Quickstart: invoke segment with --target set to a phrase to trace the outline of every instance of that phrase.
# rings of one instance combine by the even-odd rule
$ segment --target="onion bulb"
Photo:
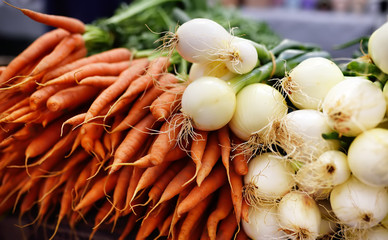
[[[226,54],[225,64],[231,72],[238,74],[242,74],[247,73],[253,70],[253,68],[257,65],[258,61],[258,54],[255,47],[248,40],[237,37],[234,37],[228,47],[228,51]]]
[[[209,131],[216,130],[226,125],[232,119],[236,106],[236,95],[230,86],[224,81],[218,78],[206,76],[191,82],[186,88],[182,96],[181,105],[181,111],[191,122],[194,128],[200,130]]]
[[[348,155],[348,160],[349,166],[354,176],[364,183],[372,186],[387,187],[388,185],[388,129],[376,128],[364,132],[356,137],[349,146]]]
[[[280,201],[278,207],[278,213],[279,223],[282,230],[288,235],[288,239],[310,239],[312,240],[317,238],[320,232],[321,220],[321,216],[320,211],[315,200],[305,193],[297,191],[293,191],[285,195]]]
[[[339,184],[343,183],[349,178],[351,173],[348,165],[347,158],[346,154],[340,151],[336,150],[331,150],[325,152],[318,157],[318,159],[312,162],[304,164],[298,171],[296,175],[296,181],[300,189],[312,196],[316,199],[324,199],[328,197],[333,187]]]
[[[250,205],[259,206],[267,204],[273,204],[279,199],[289,192],[295,184],[293,170],[289,164],[289,162],[273,153],[265,153],[256,156],[249,161],[248,166],[248,171],[244,178],[244,194]]]
[[[386,116],[388,116],[388,84],[386,83],[383,88],[383,93],[385,98],[386,106]]]
[[[388,193],[386,189],[382,187],[375,187],[364,184],[353,176],[344,183],[334,187],[330,195],[330,201],[333,212],[338,219],[340,223],[352,228],[361,229],[369,228],[377,225],[388,213]]]
[[[193,63],[190,68],[189,75],[189,80],[192,81],[204,76],[210,76],[219,78],[226,81],[231,79],[236,76],[236,74],[230,71],[224,62],[220,61],[212,61],[214,62],[204,63]]]
[[[256,240],[268,240],[283,239],[285,233],[282,231],[280,229],[277,216],[277,210],[276,206],[264,207],[252,207],[250,206],[248,211],[248,222],[242,220],[242,227],[244,231],[251,239]]]
[[[309,109],[303,109],[301,110],[296,110],[289,113],[282,119],[280,126],[277,130],[276,137],[278,143],[291,159],[300,162],[305,163],[313,161],[323,153],[329,150],[335,150],[339,148],[339,141],[331,139],[329,140],[323,138],[321,134],[329,133],[333,131],[326,121],[323,113],[317,110]]]
[[[375,127],[381,122],[384,117],[386,110],[386,104],[382,90],[370,81],[361,77],[350,77],[345,80],[335,85],[326,96],[323,103],[323,111],[329,125],[339,133],[345,136],[356,136],[362,132]]]
[[[385,73],[388,74],[388,54],[387,56],[388,48],[388,44],[387,46],[388,38],[388,23],[385,23],[373,32],[370,37],[368,43],[368,53],[370,57],[373,61],[376,66]]]
[[[284,91],[288,96],[291,102],[299,109],[319,109],[325,96],[332,87],[344,79],[344,75],[338,66],[330,60],[322,57],[312,57],[314,58],[309,58],[303,61],[290,71],[289,75],[284,78],[281,83]]]

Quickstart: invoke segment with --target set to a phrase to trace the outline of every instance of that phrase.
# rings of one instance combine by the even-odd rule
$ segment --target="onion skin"
[[[388,22],[387,22],[374,31],[371,35],[368,42],[368,53],[370,57],[378,68],[385,73],[388,74]]]

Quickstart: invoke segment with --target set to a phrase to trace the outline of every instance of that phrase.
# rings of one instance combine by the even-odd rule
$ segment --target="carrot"
[[[122,131],[116,132],[110,132],[106,131],[105,138],[104,140],[109,142],[105,143],[104,141],[104,146],[107,148],[110,153],[109,155],[113,157],[118,147],[122,142],[127,132]],[[116,116],[115,117],[112,126],[113,129],[118,125],[121,123],[125,116],[123,115],[125,114],[121,114]]]
[[[233,167],[236,173],[240,175],[246,175],[248,171],[248,161],[246,158],[246,154],[244,154],[243,149],[239,147],[238,147],[233,150],[235,152],[233,155],[232,161]],[[234,137],[233,140],[234,144],[238,145],[242,143],[242,140],[241,140],[236,137]]]
[[[200,219],[204,217],[205,212],[208,208],[213,198],[213,195],[209,195],[188,212],[181,226],[178,237],[178,240],[184,240],[189,239],[195,229],[196,226],[200,223]]]
[[[161,223],[168,214],[170,208],[169,203],[165,203],[165,204],[159,206],[159,207],[158,211],[150,214],[147,214],[148,217],[144,218],[140,226],[135,238],[136,240],[145,239],[154,231],[159,223]]]
[[[149,112],[149,106],[159,95],[163,93],[164,89],[162,88],[168,88],[168,86],[177,82],[177,77],[172,74],[166,74],[161,77],[158,82],[159,86],[155,86],[145,92],[144,97],[143,95],[138,98],[131,107],[127,115],[121,124],[116,127],[117,128],[112,129],[112,132],[124,130],[136,124],[143,117]],[[111,115],[115,114],[115,111],[111,109],[109,114]]]
[[[94,122],[85,123],[81,126],[80,131],[80,141],[81,145],[84,149],[86,151],[92,154],[95,154],[95,141],[99,139],[102,135],[104,131],[103,125],[101,117],[100,119],[96,119],[96,121]]]
[[[89,109],[85,118],[85,122],[86,121],[97,115],[104,107],[105,109],[106,104],[112,101],[127,88],[130,83],[131,82],[144,72],[145,68],[148,64],[148,59],[136,59],[138,60],[131,61],[129,67],[127,66],[125,70],[121,72],[118,79],[111,85],[107,88],[94,100]],[[107,75],[116,75],[114,74],[104,74]],[[94,74],[97,75],[99,74]]]
[[[103,206],[99,207],[96,215],[94,219],[94,224],[93,229],[89,236],[89,239],[93,239],[93,238],[99,227],[106,218],[109,214],[110,215],[113,209],[113,208],[110,202],[109,201],[105,201],[102,205]]]
[[[14,106],[24,100],[26,102],[28,101],[28,97],[26,94],[16,93],[18,94],[8,95],[7,95],[1,100],[2,104],[0,106],[0,118],[10,107]]]
[[[217,165],[212,171],[208,177],[202,182],[201,186],[195,186],[191,191],[187,197],[177,206],[177,212],[178,216],[182,215],[182,214],[186,213],[196,206],[199,202],[206,198],[209,195],[213,193],[225,183],[226,179],[226,174],[223,168]]]
[[[57,28],[61,28],[73,33],[79,33],[81,34],[85,32],[85,24],[81,21],[77,19],[69,17],[63,16],[54,15],[42,13],[28,9],[22,8],[17,7],[8,3],[4,1],[6,4],[21,11],[22,13],[31,19],[49,26]]]
[[[82,67],[92,63],[96,63],[100,62],[109,63],[119,62],[123,61],[130,60],[131,54],[130,50],[123,48],[116,48],[99,53],[86,57],[80,59],[69,63],[54,69],[46,74],[43,78],[42,82],[46,82],[48,80],[56,78],[66,73]]]
[[[144,75],[143,75],[131,82],[126,90],[115,103],[112,107],[110,112],[114,112],[128,105],[136,98],[138,94],[148,89],[153,86],[154,81],[157,81],[161,74],[166,71],[169,64],[169,59],[166,57],[160,57],[151,61]]]
[[[132,174],[133,170],[132,167],[128,166],[124,166],[124,167],[120,169],[119,177],[120,181],[118,181],[113,193],[113,206],[119,210],[123,210],[125,203],[127,191]]]
[[[148,193],[149,199],[152,200],[153,204],[157,203],[160,199],[161,196],[165,190],[167,186],[171,181],[181,170],[185,165],[187,161],[176,161],[166,170],[164,174],[159,177]]]
[[[82,79],[79,83],[79,84],[84,85],[93,86],[99,88],[106,88],[113,84],[118,78],[118,76],[92,76]]]
[[[193,138],[191,146],[190,155],[192,160],[196,166],[196,171],[194,176],[196,177],[200,168],[201,168],[202,160],[205,150],[207,142],[208,134],[210,132],[206,131],[202,131],[200,130],[196,132],[197,136],[194,138]]]
[[[249,221],[249,205],[247,201],[245,200],[247,199],[243,199],[242,204],[241,216],[242,220],[248,223]]]
[[[163,93],[157,98],[154,100],[150,106],[150,110],[156,119],[160,120],[164,120],[168,118],[171,114],[177,110],[180,104],[180,100],[182,95],[185,88],[184,84],[179,86],[171,88]]]
[[[114,160],[111,166],[110,174],[114,172],[120,168],[120,164],[130,161],[135,155],[143,145],[149,137],[149,133],[151,129],[157,126],[158,124],[154,126],[155,120],[150,114],[142,120],[131,129],[118,147],[114,155]]]
[[[187,156],[187,152],[186,152],[179,147],[180,146],[175,146],[174,148],[169,150],[163,159],[163,162],[169,162],[178,160],[182,159]],[[130,164],[133,166],[144,168],[150,168],[148,167],[158,166],[153,164],[150,161],[150,154],[147,154],[147,155],[139,159],[132,163]]]
[[[207,230],[209,238],[212,240],[216,239],[218,223],[223,219],[227,217],[230,212],[232,211],[233,207],[232,201],[230,196],[230,188],[228,184],[224,184],[219,191],[218,197],[217,204],[214,211],[211,212],[207,220]]]
[[[74,208],[75,211],[78,211],[82,209],[87,206],[94,204],[96,201],[105,196],[105,193],[107,193],[113,190],[116,185],[118,178],[118,174],[110,174],[112,175],[107,175],[104,177],[98,180],[93,186]]]
[[[157,238],[162,237],[167,237],[168,235],[169,228],[171,224],[173,217],[173,213],[170,214],[170,215],[165,218],[162,224],[159,229],[159,236],[158,234]]]
[[[81,34],[70,34],[72,35],[66,37],[60,41],[56,47],[52,50],[53,51],[41,59],[35,68],[32,70],[31,75],[36,75],[50,68],[59,64],[76,48],[81,45],[83,45],[83,39]]]
[[[231,193],[231,198],[233,203],[235,215],[237,223],[240,223],[241,217],[243,198],[242,193],[243,195],[243,179],[241,175],[236,174],[233,168],[230,171],[230,175]]]
[[[133,200],[134,200],[136,196],[133,194],[135,194],[135,190],[140,178],[145,170],[145,169],[140,168],[132,167],[132,172],[130,181],[128,186],[126,198],[126,205],[125,209],[124,214],[125,215],[132,211],[133,204]]]
[[[220,156],[221,152],[220,148],[218,144],[218,140],[216,134],[210,132],[210,136],[208,138],[207,144],[202,158],[201,165],[201,166],[197,175],[197,185],[200,186],[203,181],[209,174],[217,162]]]
[[[87,77],[99,75],[101,76],[106,75],[112,76],[113,75],[118,75],[130,66],[130,61],[122,61],[115,63],[108,63],[102,62],[92,63],[79,68],[69,72],[67,72],[60,76],[56,78],[50,80],[41,84],[44,86],[56,84],[63,84],[76,83]]]
[[[238,227],[238,222],[236,222],[236,219],[233,212],[230,212],[228,216],[225,219],[221,220],[220,224],[216,238],[217,240],[232,239],[233,239],[233,235],[234,235]]]
[[[98,88],[92,86],[82,85],[71,87],[61,90],[53,95],[47,99],[46,105],[49,110],[54,112],[57,111],[72,110],[89,101],[98,94],[99,90]]]
[[[133,214],[130,215],[118,239],[119,240],[123,240],[127,239],[127,237],[132,231],[136,225],[136,224],[139,219],[141,215],[139,212],[139,215]]]
[[[173,217],[170,226],[169,234],[171,237],[171,239],[176,239],[176,235],[178,234],[179,227],[178,222],[179,224],[179,220],[183,218],[183,216],[178,215],[177,211],[177,207],[187,196],[191,191],[192,190],[192,186],[190,186],[184,189],[180,192],[175,205],[174,210]]]
[[[31,189],[29,190],[28,194],[25,195],[20,205],[19,210],[19,218],[20,218],[36,204],[38,199],[39,190],[41,187],[40,185],[36,184],[37,185],[33,185]]]
[[[228,179],[230,183],[230,177],[229,170],[230,166],[229,166],[231,147],[231,142],[229,130],[229,128],[227,125],[221,128],[222,129],[217,130],[218,140],[221,147],[221,159],[224,166],[226,170]]]
[[[39,89],[30,95],[29,100],[30,105],[31,109],[36,110],[44,105],[49,97],[53,95],[57,92],[63,89],[65,89],[69,87],[75,85],[71,83],[72,84],[62,84],[46,86]]]
[[[62,29],[55,29],[44,34],[38,38],[31,44],[21,53],[10,62],[7,67],[3,72],[0,77],[0,85],[1,85],[11,80],[12,76],[13,77],[28,64],[34,61],[40,57],[53,47],[57,45],[63,38],[69,35],[69,32]]]
[[[0,118],[0,122],[12,122],[22,116],[30,112],[31,112],[31,110],[29,106],[23,106],[9,114],[10,115],[2,116],[4,117]]]

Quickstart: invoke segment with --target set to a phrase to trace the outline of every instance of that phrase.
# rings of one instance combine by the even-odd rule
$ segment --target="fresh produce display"
[[[387,65],[388,55],[381,44],[388,41],[385,24],[370,36],[368,47],[370,53],[339,64],[317,46],[279,38],[261,23],[251,21],[218,6],[210,8],[202,1],[154,0],[138,1],[130,5],[123,5],[114,16],[86,25],[76,19],[39,13],[17,8],[32,19],[54,28],[38,38],[6,66],[0,67],[0,215],[19,215],[21,227],[52,225],[46,229],[48,239],[55,239],[62,225],[68,226],[75,231],[89,229],[87,238],[92,239],[100,232],[107,232],[114,239],[388,239],[388,130],[386,122],[388,114]]]

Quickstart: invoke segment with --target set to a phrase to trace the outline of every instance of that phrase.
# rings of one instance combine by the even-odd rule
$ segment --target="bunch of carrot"
[[[17,212],[21,216],[37,208],[36,222],[40,223],[51,216],[50,209],[59,207],[56,217],[57,225],[52,237],[65,217],[71,227],[76,228],[78,222],[88,214],[94,217],[90,239],[100,227],[110,226],[114,230],[118,221],[125,222],[124,228],[117,227],[119,239],[125,239],[130,233],[136,233],[136,239],[144,239],[156,233],[160,237],[175,239],[248,239],[239,223],[247,218],[246,205],[242,195],[243,182],[242,176],[247,173],[247,162],[240,153],[231,162],[232,144],[236,140],[227,127],[212,132],[198,131],[189,139],[177,139],[182,127],[180,118],[173,114],[179,108],[181,96],[185,87],[176,75],[169,72],[170,61],[169,57],[137,58],[129,49],[119,48],[88,56],[82,37],[85,28],[82,22],[71,18],[41,14],[24,9],[19,10],[35,20],[56,28],[41,36],[6,66],[0,68],[0,200],[0,213]]]

